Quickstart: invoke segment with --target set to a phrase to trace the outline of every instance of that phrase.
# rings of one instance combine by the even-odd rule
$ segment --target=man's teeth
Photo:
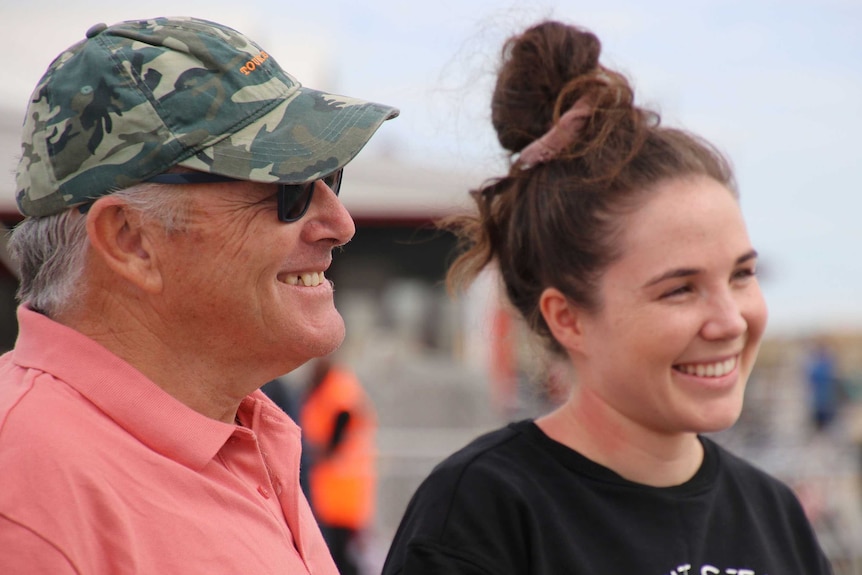
[[[302,285],[308,287],[314,287],[325,281],[324,271],[319,272],[305,273],[293,276],[288,276],[285,282],[289,285]]]
[[[700,377],[720,377],[725,375],[734,369],[738,359],[734,357],[725,361],[708,364],[683,364],[675,366],[677,370],[690,375],[694,375]]]

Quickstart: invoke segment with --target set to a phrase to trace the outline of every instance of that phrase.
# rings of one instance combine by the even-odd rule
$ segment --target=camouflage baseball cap
[[[52,62],[31,97],[23,128],[22,155],[17,172],[17,203],[23,215],[39,217],[54,214],[150,178],[177,165],[239,179],[261,182],[305,183],[339,169],[353,159],[384,121],[399,115],[393,107],[309,89],[281,69],[273,57],[248,38],[231,28],[196,18],[157,18],[91,27],[85,39],[69,48]]]

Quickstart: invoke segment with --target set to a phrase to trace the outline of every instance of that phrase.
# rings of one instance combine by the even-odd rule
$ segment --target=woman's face
[[[717,431],[733,425],[741,411],[745,384],[751,372],[766,323],[767,311],[755,274],[757,258],[750,242],[737,200],[722,184],[703,176],[662,182],[641,208],[623,218],[619,245],[621,257],[609,266],[599,283],[599,310],[580,315],[581,349],[573,355],[580,380],[575,392],[595,408],[631,428],[663,434]]]

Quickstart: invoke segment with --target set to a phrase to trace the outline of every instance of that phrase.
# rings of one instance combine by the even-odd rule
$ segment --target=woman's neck
[[[536,421],[541,430],[552,439],[574,450],[591,460],[610,469],[629,481],[656,487],[667,487],[685,483],[695,475],[703,462],[703,447],[695,433],[689,432],[670,434],[646,428],[627,418],[596,396],[576,390],[568,400],[556,410]]]

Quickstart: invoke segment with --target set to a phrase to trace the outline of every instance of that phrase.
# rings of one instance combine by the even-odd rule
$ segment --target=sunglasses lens
[[[301,218],[309,208],[316,181],[302,184],[282,184],[278,199],[279,219],[283,222],[292,222]],[[323,178],[322,180],[337,196],[340,190],[343,169],[339,169]]]
[[[342,183],[343,168],[334,172],[323,178],[324,183],[326,183],[328,187],[330,187],[335,194],[338,195],[340,191],[341,181]]]
[[[302,217],[306,211],[310,203],[311,195],[314,188],[314,182],[302,184],[283,184],[279,196],[279,212],[280,220],[286,222],[292,222]]]

